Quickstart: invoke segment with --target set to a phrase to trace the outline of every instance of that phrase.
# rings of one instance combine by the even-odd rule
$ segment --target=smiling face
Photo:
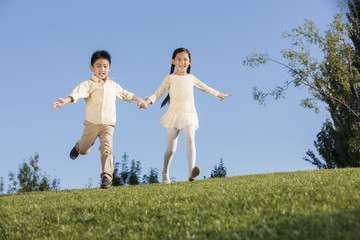
[[[108,74],[111,68],[111,66],[108,60],[104,58],[100,58],[96,60],[94,64],[90,66],[91,71],[94,72],[95,76],[102,80],[106,80]]]
[[[176,74],[181,75],[186,75],[187,73],[187,69],[191,63],[191,60],[188,53],[186,52],[179,52],[181,53],[177,53],[174,59],[172,59],[172,64],[174,64],[175,65],[177,70]]]

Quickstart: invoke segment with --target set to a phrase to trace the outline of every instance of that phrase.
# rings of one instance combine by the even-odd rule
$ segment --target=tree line
[[[19,166],[18,173],[16,176],[14,172],[9,172],[9,181],[10,183],[8,189],[8,193],[23,192],[39,191],[58,190],[60,185],[60,181],[57,177],[52,178],[46,175],[46,173],[42,174],[40,169],[38,165],[40,157],[38,153],[36,153],[30,158],[28,163],[24,161]],[[0,193],[3,193],[4,189],[4,181],[2,176],[0,181]]]
[[[121,163],[116,162],[114,167],[113,180],[112,185],[114,186],[131,185],[146,184],[159,183],[159,172],[157,168],[151,168],[148,175],[144,174],[141,179],[141,165],[140,161],[131,160],[131,162],[129,160],[129,157],[125,152],[122,157]],[[210,175],[210,178],[226,177],[227,169],[224,165],[222,158],[220,160],[219,166],[215,165]],[[130,162],[130,167],[128,166],[129,162]]]
[[[7,190],[7,193],[15,193],[39,191],[60,190],[60,180],[55,176],[52,178],[46,175],[46,173],[42,173],[39,167],[39,161],[40,157],[38,153],[35,153],[34,156],[30,157],[29,162],[22,162],[19,166],[17,175],[10,171],[8,176],[10,183]],[[124,152],[121,162],[115,162],[114,167],[112,186],[122,186],[131,185],[148,184],[159,183],[159,173],[157,168],[150,168],[149,174],[145,174],[141,177],[141,171],[142,169],[140,160],[129,160],[129,156]],[[221,158],[219,166],[215,165],[211,173],[210,178],[221,177],[225,177],[227,173],[227,168],[225,167],[222,159]],[[5,193],[4,181],[3,177],[0,177],[0,194]],[[89,183],[87,187],[90,188],[93,183]]]

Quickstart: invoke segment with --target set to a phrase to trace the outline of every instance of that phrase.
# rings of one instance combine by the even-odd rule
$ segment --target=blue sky
[[[90,178],[97,187],[101,170],[98,139],[88,155],[81,156],[74,162],[67,156],[82,133],[85,114],[85,104],[83,100],[55,111],[50,108],[57,97],[66,97],[79,83],[93,75],[89,68],[91,55],[94,51],[102,49],[108,50],[112,56],[112,68],[109,75],[124,88],[143,98],[152,94],[170,70],[172,51],[179,47],[187,47],[192,55],[192,73],[203,82],[216,89],[234,95],[221,102],[210,95],[195,89],[195,101],[201,127],[196,132],[197,163],[202,169],[201,176],[209,176],[216,163],[222,158],[230,176],[316,169],[311,164],[303,160],[306,150],[314,149],[313,142],[328,114],[324,108],[317,114],[298,105],[302,97],[306,96],[306,90],[292,89],[288,91],[286,99],[269,102],[264,108],[252,99],[252,88],[269,89],[291,78],[281,66],[271,65],[258,69],[243,66],[242,62],[248,54],[256,50],[266,50],[275,58],[280,59],[280,50],[289,46],[289,41],[282,38],[282,33],[304,23],[305,18],[311,19],[324,31],[338,10],[336,0],[285,0],[267,1],[263,0],[245,1],[232,0],[216,1],[156,1],[137,0],[131,1],[92,1],[0,0],[0,47],[1,51],[0,68],[2,73],[0,102],[2,111],[0,122],[2,136],[0,140],[1,152],[0,176],[4,177],[6,188],[9,183],[8,171],[17,172],[18,165],[38,152],[40,156],[40,168],[52,177],[57,176],[61,181],[61,189],[84,188]],[[166,148],[166,129],[158,124],[166,109],[160,109],[160,101],[145,110],[137,109],[136,102],[128,103],[117,100],[117,123],[114,135],[114,153],[116,161],[120,161],[124,151],[133,159],[142,161],[142,174],[148,174],[151,166],[162,171],[163,155]],[[181,132],[177,151],[170,168],[170,175],[177,181],[186,181],[188,172],[184,139]]]

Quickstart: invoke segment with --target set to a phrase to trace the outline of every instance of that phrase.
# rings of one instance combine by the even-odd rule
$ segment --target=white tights
[[[170,164],[174,154],[176,151],[179,132],[181,130],[175,129],[167,129],[167,149],[164,155],[164,166],[162,176],[163,174],[163,183],[170,183],[169,174],[169,170]],[[195,126],[190,125],[183,128],[183,130],[187,152],[187,156],[189,171],[189,177],[191,174],[191,172],[195,165],[196,158],[195,139]]]

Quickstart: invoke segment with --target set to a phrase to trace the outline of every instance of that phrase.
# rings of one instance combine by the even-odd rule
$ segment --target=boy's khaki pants
[[[84,123],[84,130],[81,138],[76,144],[76,149],[80,154],[84,155],[89,153],[91,147],[94,143],[98,136],[100,140],[100,144],[99,149],[101,153],[101,157],[102,169],[101,178],[105,176],[109,177],[112,181],[114,168],[113,167],[113,153],[112,149],[113,143],[114,124],[109,125],[105,124],[94,124],[85,120]]]

